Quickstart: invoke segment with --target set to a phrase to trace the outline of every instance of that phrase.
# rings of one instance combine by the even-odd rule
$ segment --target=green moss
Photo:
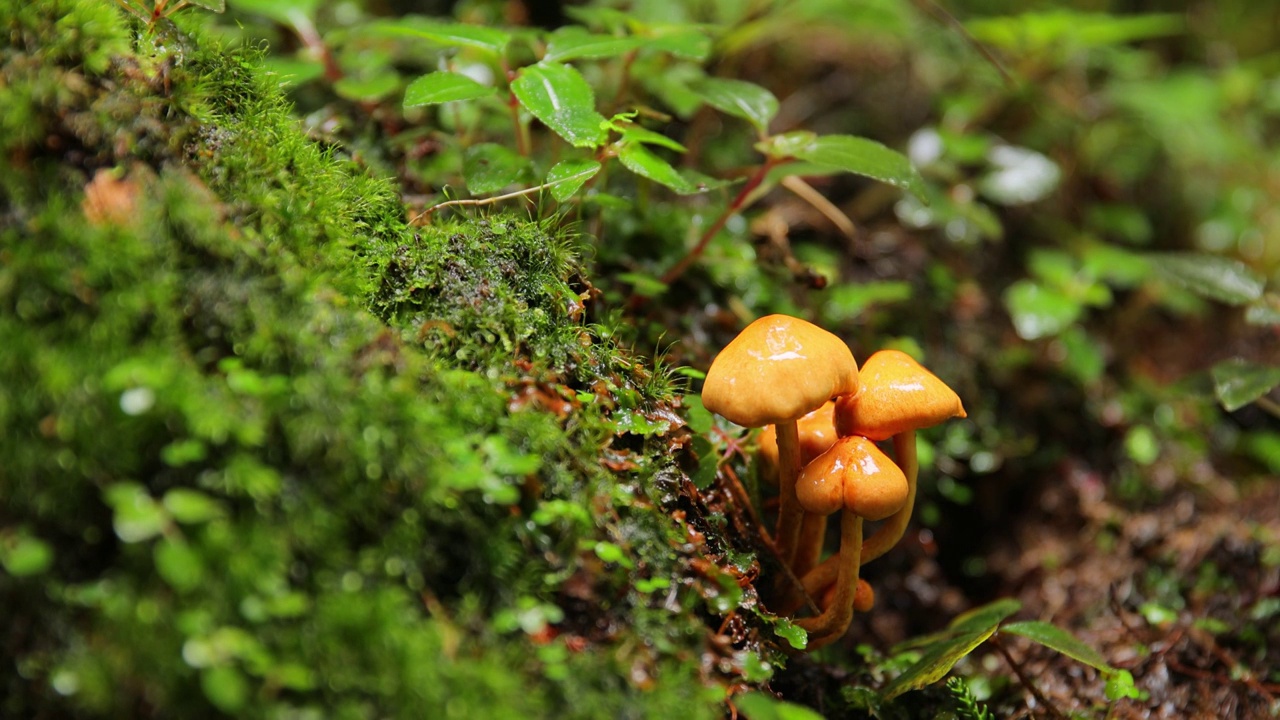
[[[674,459],[687,439],[669,405],[671,384],[580,323],[582,281],[571,242],[550,226],[500,216],[472,225],[410,229],[391,186],[307,141],[250,56],[211,49],[163,22],[130,45],[122,16],[95,3],[48,0],[0,12],[13,43],[0,56],[1,117],[39,129],[3,135],[0,165],[0,361],[0,548],[35,537],[54,550],[49,569],[22,577],[0,575],[0,601],[10,626],[0,678],[0,716],[277,716],[298,711],[342,717],[712,717],[747,653],[707,661],[705,618],[755,601],[737,587],[729,552]]]

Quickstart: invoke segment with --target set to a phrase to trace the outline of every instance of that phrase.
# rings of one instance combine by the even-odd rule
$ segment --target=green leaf
[[[825,307],[831,320],[836,321],[856,318],[871,305],[898,302],[910,299],[912,292],[911,284],[904,281],[874,281],[863,283],[844,283],[828,289]]]
[[[334,83],[334,91],[341,97],[348,100],[359,102],[370,102],[382,99],[396,91],[400,84],[400,77],[394,72],[387,71],[363,78],[345,77]]]
[[[492,143],[483,143],[467,148],[463,155],[463,174],[468,190],[475,195],[485,194],[495,192],[510,185],[527,179],[530,167],[530,161],[507,147]]]
[[[1211,370],[1216,396],[1225,409],[1232,412],[1253,402],[1267,393],[1280,384],[1280,367],[1254,364],[1241,358],[1233,358],[1216,364]]]
[[[939,680],[947,674],[956,663],[989,638],[997,629],[1002,621],[1022,607],[1018,601],[1010,599],[1002,599],[962,614],[953,620],[946,631],[930,637],[928,643],[921,647],[923,654],[919,660],[891,682],[885,689],[883,695],[888,700],[909,691],[920,689]]]
[[[772,158],[780,160],[797,157],[797,153],[803,152],[817,140],[818,136],[815,132],[801,130],[788,132],[772,136],[755,144],[755,148],[760,152]]]
[[[706,77],[690,84],[690,88],[712,106],[727,114],[746,119],[754,126],[761,135],[767,134],[769,124],[780,108],[777,98],[767,89],[746,81],[712,77]]]
[[[671,165],[638,143],[628,143],[620,146],[618,150],[618,158],[626,168],[637,174],[666,186],[681,195],[693,194],[700,191],[698,187],[684,177]]]
[[[166,493],[162,501],[164,508],[179,522],[185,524],[196,524],[225,516],[225,510],[218,501],[199,491],[185,488],[173,488]]]
[[[598,558],[604,562],[609,563],[614,563],[630,569],[634,567],[633,563],[626,555],[622,548],[612,542],[600,541],[594,545],[594,551]]]
[[[1026,341],[1056,335],[1072,325],[1082,312],[1083,306],[1076,300],[1055,288],[1030,280],[1020,280],[1009,287],[1003,297],[1018,335]]]
[[[787,618],[779,617],[773,627],[775,634],[784,639],[795,649],[802,650],[806,648],[808,639],[806,631],[793,623]]]
[[[738,711],[753,720],[823,720],[823,716],[806,707],[782,701],[760,691],[753,691],[733,698],[733,702]]]
[[[314,16],[320,0],[231,0],[231,6],[237,10],[261,15],[284,25],[295,25],[299,19],[306,20]]]
[[[53,549],[49,544],[38,538],[20,532],[15,537],[8,539],[0,538],[0,563],[7,573],[15,577],[24,577],[39,574],[48,570],[54,559]]]
[[[669,137],[636,125],[625,125],[620,129],[621,141],[628,143],[643,143],[657,145],[682,153],[686,152],[686,148],[682,145]]]
[[[403,104],[405,108],[473,99],[490,96],[496,93],[495,89],[481,84],[462,74],[450,72],[434,72],[422,76],[413,81],[406,89]]]
[[[142,486],[134,483],[117,483],[106,488],[104,494],[106,502],[113,510],[113,527],[118,537],[126,543],[134,543],[144,541],[162,533],[169,521],[169,517],[164,508],[152,498]]]
[[[922,178],[905,156],[869,139],[845,135],[817,136],[813,142],[796,148],[795,157],[802,160],[871,178],[907,190],[927,205],[928,201]]]
[[[1280,325],[1280,294],[1268,293],[1247,308],[1245,316],[1246,322],[1251,325],[1274,326]]]
[[[184,541],[165,538],[155,545],[153,556],[157,572],[171,587],[180,592],[188,592],[200,586],[205,576],[205,569],[201,557]]]
[[[1240,305],[1261,299],[1265,281],[1262,277],[1242,262],[1206,253],[1171,252],[1147,254],[1154,268],[1172,281],[1201,296],[1233,305]]]
[[[201,675],[201,685],[206,698],[219,709],[227,713],[234,713],[243,707],[249,696],[248,680],[235,668],[230,666],[219,666],[205,669]]]
[[[1144,691],[1137,688],[1132,675],[1128,670],[1119,670],[1109,677],[1104,690],[1106,698],[1113,702],[1123,699],[1132,699],[1139,700],[1144,699],[1148,694]]]
[[[644,40],[637,37],[593,34],[575,26],[569,26],[560,29],[553,33],[549,40],[544,60],[561,62],[576,59],[601,59],[621,56],[644,45]]]
[[[712,43],[710,37],[704,32],[695,28],[682,28],[645,38],[644,49],[664,52],[680,58],[700,62],[704,61],[710,56],[712,49]]]
[[[564,202],[578,192],[584,184],[598,173],[602,166],[598,161],[587,159],[571,159],[562,161],[551,168],[546,178],[546,183],[549,187],[550,192],[557,202]]]
[[[489,27],[457,23],[424,22],[415,19],[410,21],[390,22],[380,23],[377,28],[386,33],[419,37],[443,46],[475,49],[491,55],[500,55],[513,37],[507,32]]]
[[[210,10],[216,13],[221,13],[225,11],[225,0],[186,0],[191,4]]]
[[[607,131],[601,127],[607,120],[595,110],[593,91],[584,78],[572,67],[558,63],[542,62],[522,69],[519,76],[511,84],[511,89],[519,101],[527,110],[558,135],[576,147],[600,147],[607,139]]]
[[[1031,620],[1012,623],[1000,628],[1000,632],[1023,636],[1063,654],[1073,659],[1107,673],[1115,671],[1095,649],[1082,642],[1069,632],[1049,623]]]

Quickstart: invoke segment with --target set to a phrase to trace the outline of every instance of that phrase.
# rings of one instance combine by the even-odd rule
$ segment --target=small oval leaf
[[[701,191],[698,187],[684,177],[671,165],[638,143],[627,143],[618,148],[618,156],[623,165],[633,172],[670,188],[679,194],[693,194]]]
[[[416,79],[406,88],[403,106],[407,108],[486,97],[495,94],[495,89],[481,84],[462,74],[450,72],[436,72],[424,75]]]
[[[883,694],[886,701],[909,691],[920,689],[939,680],[947,674],[955,664],[994,634],[1003,620],[1019,610],[1021,605],[1017,600],[1005,598],[971,610],[956,617],[946,631],[930,636],[929,642],[915,646],[923,651],[921,658],[888,685]]]
[[[559,202],[564,202],[578,192],[584,184],[598,173],[601,168],[601,164],[595,160],[585,159],[571,159],[560,162],[549,171],[545,181],[552,196]]]
[[[540,121],[575,147],[599,147],[607,140],[607,132],[602,126],[607,120],[595,110],[593,91],[584,78],[570,66],[552,62],[542,62],[522,69],[519,76],[511,84],[511,89],[521,104]]]
[[[1069,632],[1049,623],[1034,620],[1011,623],[1000,628],[1000,632],[1023,636],[1063,654],[1073,659],[1106,673],[1115,672],[1115,668],[1109,665],[1099,652],[1081,641]]]
[[[458,23],[423,22],[419,19],[407,19],[402,21],[393,21],[380,23],[375,27],[386,34],[405,35],[422,38],[443,46],[475,49],[493,55],[500,55],[512,38],[507,32],[488,27]]]
[[[727,114],[746,119],[763,135],[767,134],[769,123],[779,110],[778,100],[771,92],[764,88],[749,82],[725,78],[705,77],[691,84],[690,88],[712,106]]]
[[[1280,367],[1257,365],[1238,357],[1216,364],[1211,371],[1214,382],[1216,396],[1225,409],[1232,412],[1253,402],[1267,393],[1280,384]]]
[[[1262,297],[1265,280],[1243,262],[1206,253],[1171,252],[1147,254],[1153,266],[1166,277],[1185,288],[1201,296],[1233,305],[1239,305],[1255,301]]]
[[[576,59],[601,59],[619,57],[641,46],[644,41],[637,37],[594,34],[585,31],[579,27],[569,26],[554,32],[549,39],[544,60],[561,62]]]
[[[7,573],[15,577],[23,577],[43,573],[53,564],[54,554],[52,547],[43,540],[21,532],[11,539],[0,538],[0,564]]]
[[[800,145],[794,155],[798,159],[868,177],[909,191],[924,203],[929,203],[923,180],[905,156],[875,141],[865,138],[846,135],[817,136],[811,143]]]
[[[530,161],[504,146],[493,143],[483,143],[468,148],[463,154],[463,174],[468,190],[473,194],[485,194],[498,191],[514,183],[521,182],[527,179]]]

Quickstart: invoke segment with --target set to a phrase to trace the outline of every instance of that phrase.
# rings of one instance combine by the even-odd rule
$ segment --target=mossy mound
[[[459,227],[409,228],[391,186],[308,142],[253,57],[212,48],[164,22],[144,32],[111,6],[90,0],[49,0],[0,7],[0,106],[0,211],[0,513],[0,606],[6,610],[0,716],[201,717],[221,711],[243,717],[713,717],[730,684],[768,678],[755,632],[740,622],[736,646],[708,641],[707,617],[742,607],[756,627],[751,586],[740,578],[753,558],[730,550],[675,459],[690,437],[671,407],[674,391],[664,374],[647,369],[580,320],[584,292],[571,242],[544,225],[507,217]]]

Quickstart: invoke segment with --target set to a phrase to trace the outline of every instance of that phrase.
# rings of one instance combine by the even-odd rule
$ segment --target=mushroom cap
[[[769,315],[752,322],[718,354],[708,371],[702,394],[703,405],[709,410],[738,425],[756,427],[796,420],[835,397],[856,392],[858,387],[857,365],[849,348],[840,338],[806,321],[783,315]]]
[[[907,354],[894,350],[881,350],[867,358],[860,373],[861,387],[857,395],[840,398],[837,402],[834,418],[837,434],[841,436],[858,435],[880,441],[902,432],[933,426],[951,417],[967,417],[958,394]]]
[[[803,416],[796,421],[800,445],[800,462],[802,467],[830,448],[837,438],[833,419],[834,401],[829,401],[821,407]],[[770,425],[760,434],[759,441],[758,458],[761,479],[772,484],[777,484],[778,452],[776,426]]]
[[[900,510],[907,502],[908,484],[903,471],[870,440],[859,436],[842,437],[828,450],[804,467],[796,483],[796,492],[799,503],[805,511],[826,516],[841,509],[870,520],[881,520]]]

